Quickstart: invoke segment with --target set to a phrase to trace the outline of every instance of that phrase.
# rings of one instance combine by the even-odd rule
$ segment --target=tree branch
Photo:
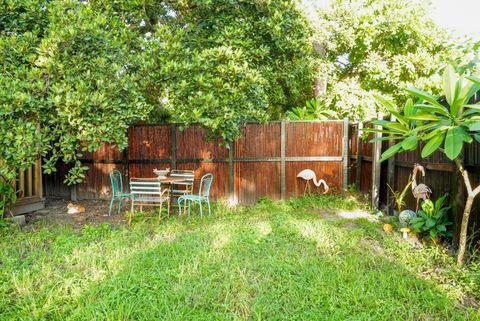
[[[464,167],[462,162],[459,158],[455,158],[454,161],[462,176],[464,180],[465,185],[467,189],[467,192],[469,196],[473,196],[476,195],[475,192],[477,193],[480,192],[480,186],[478,186],[473,192],[472,189],[471,184],[469,178],[467,170]],[[478,192],[477,190],[478,188]]]

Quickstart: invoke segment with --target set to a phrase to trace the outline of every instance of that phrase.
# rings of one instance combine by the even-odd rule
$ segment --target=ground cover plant
[[[400,236],[381,233],[380,224],[363,219],[351,220],[337,217],[335,213],[355,210],[363,206],[355,201],[328,195],[317,197],[307,197],[284,202],[262,201],[255,206],[232,209],[216,204],[213,216],[200,220],[194,217],[188,222],[174,217],[158,225],[137,220],[131,226],[89,225],[73,230],[71,226],[55,225],[52,220],[41,221],[22,230],[2,227],[0,242],[0,319],[103,320],[212,320],[234,319],[399,320],[479,320],[480,315],[473,307],[480,292],[480,277],[478,270],[456,267],[454,260],[439,247],[425,247],[419,250],[417,245],[401,241]]]

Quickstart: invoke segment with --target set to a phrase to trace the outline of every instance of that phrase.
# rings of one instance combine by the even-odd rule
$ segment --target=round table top
[[[162,183],[172,183],[176,182],[185,181],[185,178],[179,177],[171,177],[167,176],[166,178],[162,178],[156,177],[152,178],[152,177],[147,178],[143,178],[135,177],[130,178],[130,180],[147,181],[159,181]]]

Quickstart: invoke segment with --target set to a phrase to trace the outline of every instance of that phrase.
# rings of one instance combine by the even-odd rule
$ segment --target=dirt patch
[[[67,224],[80,229],[86,224],[95,225],[103,223],[108,223],[112,225],[116,225],[125,224],[125,211],[127,210],[126,203],[124,203],[120,213],[118,215],[115,206],[111,216],[108,216],[109,201],[103,200],[86,200],[74,203],[83,205],[85,208],[85,212],[74,214],[67,214],[67,205],[70,201],[62,200],[47,200],[45,209],[30,213],[26,215],[27,224],[44,220],[48,220],[49,223],[56,224]]]

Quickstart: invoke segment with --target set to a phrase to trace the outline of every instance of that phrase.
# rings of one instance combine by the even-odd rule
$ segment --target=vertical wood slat
[[[27,183],[26,190],[27,188],[26,195],[27,196],[32,196],[33,194],[33,179],[32,166],[27,169],[27,180],[26,178]]]
[[[393,202],[391,202],[393,195],[391,189],[395,189],[395,163],[396,157],[394,154],[394,156],[388,159],[387,170],[387,183],[390,187],[389,189],[387,185],[387,199],[386,203],[387,207],[387,211],[390,216],[391,214],[392,216],[395,205]],[[395,144],[396,143],[392,140],[388,142],[388,146],[389,148]],[[391,116],[391,121],[394,122],[395,120],[395,116]]]
[[[171,145],[172,143],[171,152],[171,165],[172,169],[176,169],[177,167],[177,158],[176,154],[177,148],[176,136],[177,126],[174,124],[172,124],[171,127]]]
[[[19,189],[20,193],[19,196],[22,197],[24,197],[25,193],[25,175],[24,171],[20,171],[19,176],[18,191]]]
[[[363,153],[362,151],[363,147],[362,144],[361,133],[363,129],[363,122],[359,122],[358,124],[357,131],[357,148],[356,175],[356,180],[355,184],[357,193],[358,192],[360,192],[361,186],[362,163],[362,157]]]
[[[381,173],[381,165],[379,161],[381,156],[382,142],[375,141],[373,145],[372,164],[372,179],[371,200],[371,204],[372,208],[377,209],[379,206],[380,185]],[[382,137],[382,133],[374,132],[374,138]],[[377,119],[382,119],[384,115],[379,114]],[[380,129],[380,126],[374,124],[374,128]]]
[[[35,168],[35,193],[37,197],[43,198],[43,191],[42,174],[41,157],[39,157],[36,163]]]
[[[234,159],[233,161],[234,155],[234,144],[230,142],[228,150],[228,188],[229,202],[233,203],[237,203],[238,201],[238,197],[235,193],[234,174]]]
[[[285,199],[286,189],[286,124],[283,120],[281,123],[281,151],[280,178],[280,197],[283,201]]]
[[[349,158],[348,160],[349,155],[348,150],[348,129],[349,127],[348,118],[345,118],[343,122],[343,149],[342,153],[343,161],[342,176],[343,174],[342,181],[342,193],[345,194],[347,193],[348,185],[348,164]]]

